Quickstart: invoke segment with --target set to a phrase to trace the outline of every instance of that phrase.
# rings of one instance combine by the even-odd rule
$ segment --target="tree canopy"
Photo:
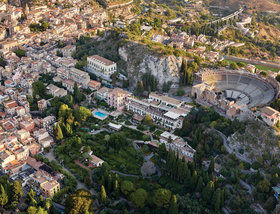
[[[65,212],[71,214],[82,214],[91,209],[92,201],[93,203],[92,195],[88,191],[81,189],[78,190],[71,194],[66,198],[66,201]]]

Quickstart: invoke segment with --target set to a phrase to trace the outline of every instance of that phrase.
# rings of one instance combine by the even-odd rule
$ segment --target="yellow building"
[[[60,184],[55,180],[50,180],[52,181],[47,181],[43,183],[40,184],[40,188],[42,193],[47,197],[48,197],[52,198],[56,192],[60,191]]]

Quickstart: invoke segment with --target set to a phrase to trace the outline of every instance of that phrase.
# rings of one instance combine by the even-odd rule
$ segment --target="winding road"
[[[50,152],[47,153],[43,156],[49,159],[49,161],[53,161],[52,160],[57,162],[58,164],[62,166],[64,170],[68,172],[69,174],[75,178],[77,177],[74,177],[76,176],[69,171],[71,170],[69,170],[60,164],[57,160],[53,152],[53,149],[51,149]],[[81,182],[77,179],[76,179],[77,183],[77,185],[76,189],[84,189],[90,191],[91,194],[97,196],[97,193],[93,188],[89,189],[87,187],[83,182]]]

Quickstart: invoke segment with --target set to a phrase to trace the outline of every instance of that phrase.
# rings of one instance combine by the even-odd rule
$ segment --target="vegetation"
[[[13,52],[17,55],[17,56],[21,58],[25,56],[26,56],[26,51],[21,49],[18,49]]]
[[[31,32],[42,32],[47,30],[50,26],[50,24],[49,23],[44,21],[40,21],[39,23],[31,23],[29,26]]]
[[[65,212],[67,213],[76,214],[85,213],[91,210],[92,208],[92,206],[91,206],[93,202],[91,193],[82,189],[78,190],[69,195],[66,199],[66,208]]]

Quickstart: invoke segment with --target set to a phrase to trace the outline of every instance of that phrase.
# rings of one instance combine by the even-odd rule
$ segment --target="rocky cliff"
[[[130,86],[135,87],[137,83],[137,80],[141,79],[143,74],[149,72],[155,76],[158,80],[159,84],[159,88],[161,88],[164,82],[172,81],[172,87],[178,86],[179,80],[179,72],[182,64],[183,58],[174,56],[159,56],[153,53],[146,48],[140,45],[133,43],[129,43],[119,48],[118,52],[121,59],[126,62],[126,69],[128,77],[130,84]]]

